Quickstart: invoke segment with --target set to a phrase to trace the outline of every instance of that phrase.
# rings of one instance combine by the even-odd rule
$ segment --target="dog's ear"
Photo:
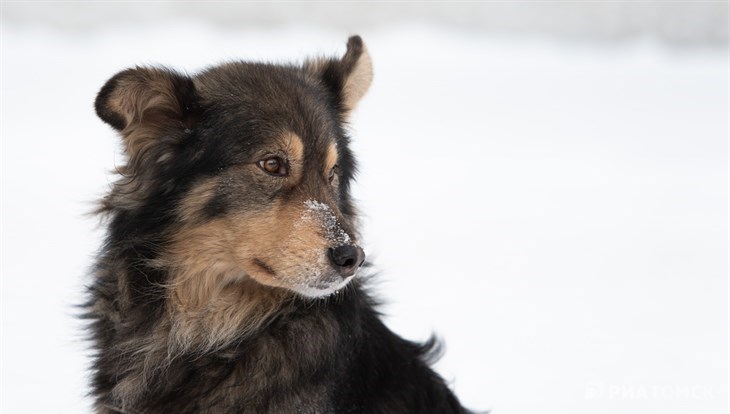
[[[100,118],[122,134],[126,153],[132,158],[136,157],[159,140],[181,135],[176,133],[193,127],[199,114],[194,84],[191,78],[168,69],[158,68],[137,67],[120,72],[111,78],[102,88],[98,94],[95,103],[96,112]]]
[[[332,93],[336,100],[340,110],[344,115],[348,115],[354,108],[370,87],[373,78],[372,61],[365,45],[359,36],[353,36],[348,39],[346,54],[340,59],[318,59],[305,62],[305,69],[320,77],[324,83]]]

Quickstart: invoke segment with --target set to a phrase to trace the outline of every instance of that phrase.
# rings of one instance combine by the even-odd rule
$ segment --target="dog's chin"
[[[330,268],[313,271],[309,268],[301,269],[299,275],[286,275],[276,272],[274,268],[260,260],[254,260],[251,267],[244,271],[247,275],[260,284],[267,286],[286,289],[302,297],[314,299],[328,297],[347,287],[358,272],[343,279],[340,275]]]
[[[313,299],[327,297],[337,293],[346,287],[354,277],[354,275],[343,279],[340,278],[334,281],[311,284],[297,285],[290,288],[293,291],[303,297]]]

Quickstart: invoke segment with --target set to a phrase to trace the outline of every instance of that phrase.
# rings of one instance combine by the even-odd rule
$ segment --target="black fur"
[[[169,328],[176,323],[169,287],[175,276],[170,268],[156,264],[170,252],[173,238],[186,226],[178,210],[202,181],[224,177],[192,222],[202,224],[245,211],[262,211],[294,199],[302,192],[317,200],[333,200],[343,229],[354,234],[357,218],[348,190],[355,173],[355,162],[344,127],[347,110],[342,104],[344,84],[364,50],[359,37],[352,37],[343,60],[331,59],[305,67],[244,63],[225,64],[190,78],[166,69],[137,68],[118,73],[100,90],[95,107],[100,118],[122,133],[129,161],[121,169],[123,176],[100,208],[109,218],[108,235],[96,267],[87,308],[95,351],[92,387],[98,413],[467,413],[441,378],[428,366],[439,350],[434,340],[420,346],[398,337],[383,324],[361,277],[335,295],[314,300],[286,293],[260,326],[236,334],[226,342],[201,347],[175,348]],[[307,159],[303,178],[297,188],[269,190],[269,183],[239,167],[250,163],[275,135],[284,130],[295,131],[304,142]],[[328,188],[317,172],[328,142],[335,141],[338,149],[339,189]],[[282,289],[253,284],[255,290]],[[229,180],[243,183],[227,187]]]

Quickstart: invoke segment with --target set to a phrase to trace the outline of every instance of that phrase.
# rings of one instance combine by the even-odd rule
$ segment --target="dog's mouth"
[[[277,275],[275,271],[268,264],[261,260],[257,258],[253,260],[253,264],[260,270],[272,277],[276,277]]]
[[[317,298],[329,296],[338,292],[346,287],[357,274],[357,270],[345,276],[338,272],[333,266],[320,263],[310,266],[304,265],[298,266],[294,269],[286,269],[290,272],[276,271],[276,267],[259,258],[254,258],[250,262],[252,266],[248,273],[253,279],[262,284],[286,289],[308,298]]]

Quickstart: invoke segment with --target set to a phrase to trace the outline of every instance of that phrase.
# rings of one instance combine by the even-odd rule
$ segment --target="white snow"
[[[304,201],[305,207],[302,217],[302,221],[314,221],[325,230],[325,237],[333,247],[349,244],[351,240],[350,236],[342,229],[333,210],[326,204],[312,199]]]
[[[466,406],[498,413],[727,413],[728,341],[728,57],[726,49],[668,47],[648,42],[602,43],[560,43],[534,38],[509,38],[411,25],[360,31],[374,59],[374,86],[353,115],[351,130],[362,173],[354,190],[364,216],[364,249],[382,272],[376,280],[390,327],[410,339],[424,339],[433,331],[446,340],[446,354],[437,366]],[[2,410],[8,413],[90,413],[86,346],[75,306],[83,301],[83,286],[103,234],[87,214],[108,188],[120,145],[117,138],[93,113],[95,93],[115,72],[134,65],[159,63],[192,72],[214,63],[237,58],[288,61],[318,54],[343,53],[347,32],[295,28],[230,30],[188,22],[75,33],[2,23]]]

